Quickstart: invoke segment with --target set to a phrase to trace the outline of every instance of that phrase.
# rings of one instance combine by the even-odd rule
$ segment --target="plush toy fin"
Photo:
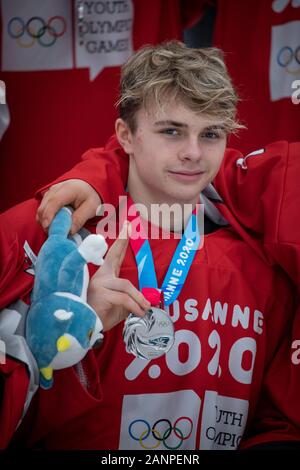
[[[69,349],[71,345],[71,341],[70,340],[67,336],[63,335],[59,337],[56,343],[57,347],[57,350],[60,352],[64,352]]]
[[[82,244],[78,248],[79,253],[83,256],[87,263],[92,263],[96,265],[101,266],[104,261],[103,257],[106,252],[108,247],[106,242],[103,236],[99,234],[91,234],[83,240]]]

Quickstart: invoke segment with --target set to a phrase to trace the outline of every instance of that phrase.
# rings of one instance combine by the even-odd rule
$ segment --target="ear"
[[[120,144],[123,148],[125,152],[129,155],[133,154],[132,141],[132,133],[128,125],[123,119],[119,118],[118,118],[115,123],[115,129],[116,135]]]

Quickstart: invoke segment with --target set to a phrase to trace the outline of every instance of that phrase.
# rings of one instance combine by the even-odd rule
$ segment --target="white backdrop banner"
[[[129,57],[133,52],[132,41],[133,5],[131,0],[122,0],[120,1],[90,1],[82,2],[82,9],[77,8],[75,12],[76,21],[76,62],[78,68],[88,67],[90,71],[90,80],[94,80],[104,67],[122,65]]]
[[[2,20],[2,70],[6,71],[67,69],[72,68],[73,64],[72,55],[72,15],[71,2],[64,0],[45,0],[41,1],[33,0],[1,0]]]

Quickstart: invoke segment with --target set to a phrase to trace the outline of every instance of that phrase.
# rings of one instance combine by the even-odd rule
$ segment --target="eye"
[[[208,131],[203,134],[204,139],[205,138],[210,139],[216,139],[220,138],[220,134],[218,132],[214,131]]]
[[[88,335],[87,335],[89,340],[91,340],[93,334],[93,330],[91,330],[93,329],[89,330]]]
[[[161,131],[160,132],[165,135],[172,136],[179,136],[180,134],[178,130],[179,129],[173,128],[166,128],[168,129],[164,129]]]

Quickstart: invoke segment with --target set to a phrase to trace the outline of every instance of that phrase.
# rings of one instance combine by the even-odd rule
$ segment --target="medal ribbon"
[[[170,305],[175,301],[181,292],[197,250],[198,250],[201,239],[197,218],[197,212],[195,208],[191,215],[183,235],[178,244],[163,282],[161,289],[163,295],[164,305]],[[132,216],[127,213],[127,218],[130,222],[138,220],[140,228],[139,237],[130,238],[130,244],[136,260],[138,270],[139,288],[147,299],[147,291],[152,291],[152,299],[148,299],[153,304],[153,288],[158,289],[157,277],[151,248],[140,216]],[[134,204],[131,198],[128,196],[128,211]]]

